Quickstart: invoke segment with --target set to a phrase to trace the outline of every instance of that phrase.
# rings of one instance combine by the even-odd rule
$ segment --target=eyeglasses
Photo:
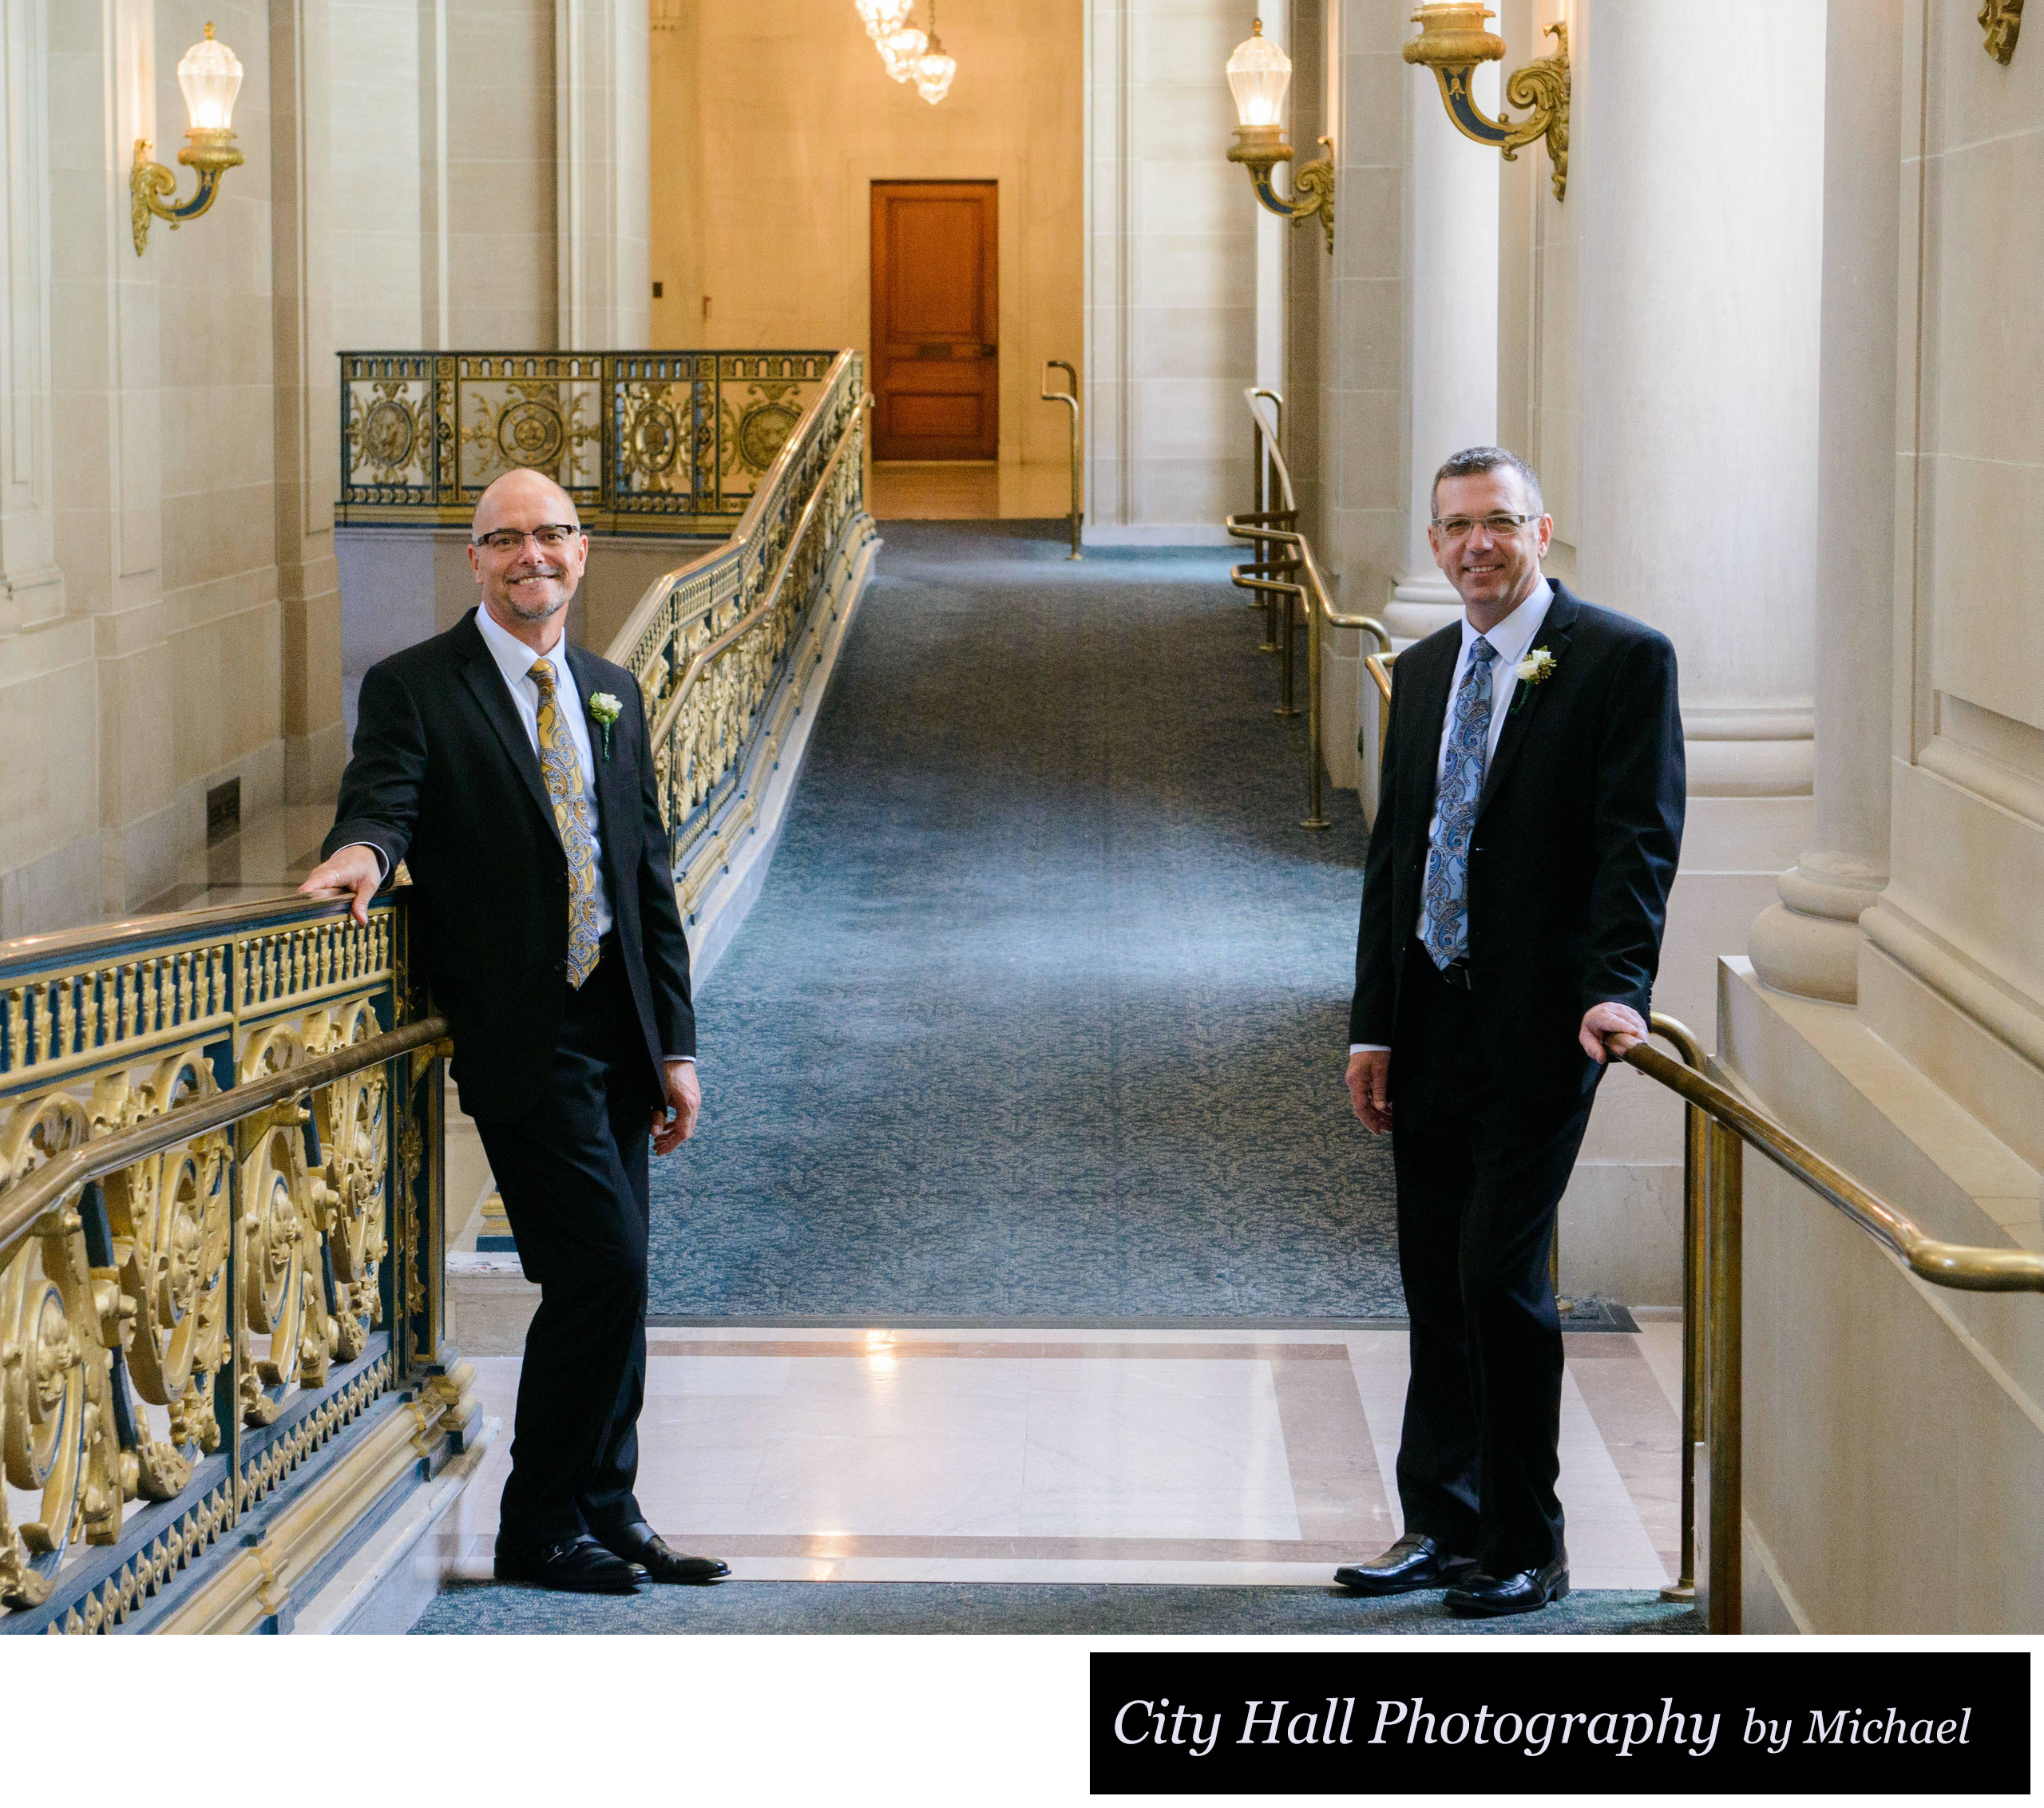
[[[1479,517],[1460,516],[1433,518],[1430,524],[1450,541],[1467,538],[1479,524],[1492,536],[1507,536],[1523,527],[1541,519],[1538,514],[1518,514],[1499,512]]]
[[[531,538],[542,550],[559,551],[581,532],[577,527],[566,524],[547,524],[528,532],[505,528],[472,538],[471,545],[486,548],[497,554],[514,553],[522,550],[525,540]]]

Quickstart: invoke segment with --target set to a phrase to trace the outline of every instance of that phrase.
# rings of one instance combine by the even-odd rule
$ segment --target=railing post
[[[1696,1524],[1696,1452],[1707,1436],[1705,1414],[1706,1344],[1705,1296],[1710,1120],[1700,1106],[1685,1106],[1683,1252],[1682,1519],[1679,1573],[1677,1584],[1662,1592],[1669,1599],[1693,1600],[1695,1592]]]
[[[1736,1131],[1713,1120],[1708,1132],[1709,1286],[1708,1328],[1710,1351],[1708,1445],[1709,1506],[1707,1632],[1737,1634],[1741,1626],[1742,1254],[1742,1143]]]
[[[1322,694],[1322,619],[1317,597],[1310,583],[1301,588],[1301,598],[1307,616],[1309,797],[1309,813],[1300,826],[1309,830],[1325,830],[1332,826],[1324,808],[1323,701]],[[1286,603],[1289,626],[1291,599]],[[1286,677],[1289,678],[1289,651]]]

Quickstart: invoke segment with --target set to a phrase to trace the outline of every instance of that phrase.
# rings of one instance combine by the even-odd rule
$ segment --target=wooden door
[[[998,452],[996,184],[986,182],[874,182],[871,190],[872,350],[870,384],[875,398],[873,457],[881,460],[993,460]]]

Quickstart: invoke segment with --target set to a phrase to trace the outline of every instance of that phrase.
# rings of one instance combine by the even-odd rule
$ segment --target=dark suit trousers
[[[1589,1100],[1571,1113],[1530,1119],[1511,1105],[1512,1064],[1535,1058],[1525,1050],[1487,1046],[1472,994],[1447,983],[1416,942],[1410,944],[1394,1039],[1391,1078],[1400,1268],[1409,1316],[1411,1371],[1396,1473],[1406,1529],[1432,1536],[1448,1553],[1476,1557],[1487,1573],[1500,1576],[1544,1564],[1563,1553],[1563,1517],[1555,1489],[1563,1351],[1548,1261],[1555,1217],[1589,1118]]]
[[[599,967],[567,1001],[548,1092],[520,1118],[477,1122],[526,1274],[542,1291],[527,1339],[517,1406],[511,1473],[502,1496],[498,1549],[523,1553],[587,1530],[604,1536],[644,1517],[633,1494],[639,1458],[636,1430],[645,1381],[650,1118],[654,1106],[645,1048],[613,933],[605,937]]]

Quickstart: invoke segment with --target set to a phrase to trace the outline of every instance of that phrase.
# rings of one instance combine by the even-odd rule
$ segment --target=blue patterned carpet
[[[1265,1634],[1698,1634],[1702,1629],[1696,1611],[1644,1591],[1584,1590],[1534,1616],[1464,1620],[1447,1613],[1438,1593],[1369,1600],[1329,1588],[1252,1586],[735,1581],[707,1588],[645,1587],[631,1597],[576,1596],[492,1584],[449,1584],[412,1630],[418,1634],[840,1634],[1251,1635]]]
[[[1341,1086],[1363,832],[1353,793],[1333,795],[1331,833],[1303,833],[1303,726],[1275,718],[1276,667],[1219,552],[1100,549],[1068,564],[1054,524],[893,524],[834,682],[766,888],[699,1001],[704,1115],[695,1141],[654,1169],[651,1313],[657,1317],[875,1316],[1354,1318],[1403,1313],[1392,1242],[1390,1157],[1354,1123]]]

